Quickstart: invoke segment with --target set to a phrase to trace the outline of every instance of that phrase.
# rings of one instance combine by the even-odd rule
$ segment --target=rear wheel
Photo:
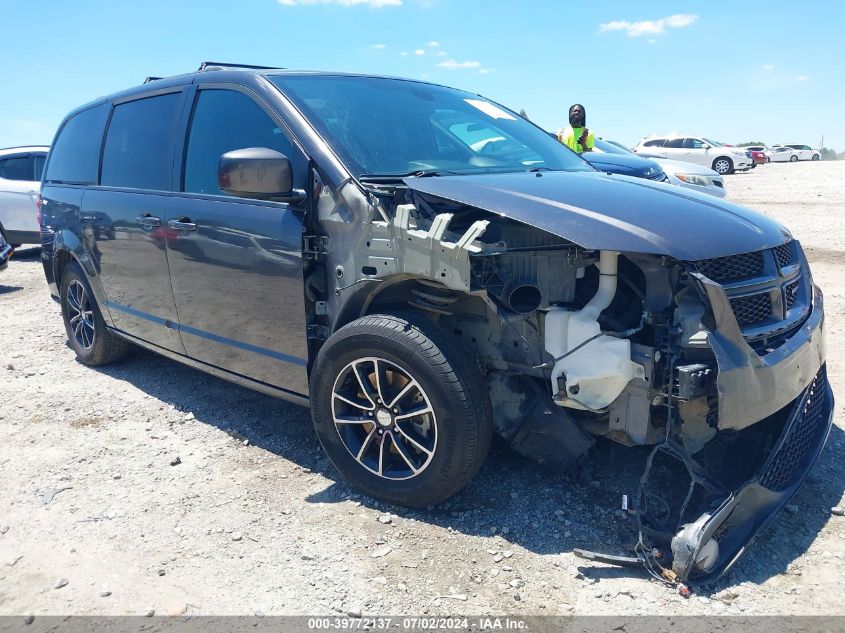
[[[60,298],[63,318],[70,345],[80,362],[87,365],[96,366],[112,363],[125,357],[130,349],[130,343],[112,333],[108,330],[85,275],[77,263],[73,262],[66,269],[61,281]]]
[[[725,175],[733,173],[734,169],[733,161],[726,157],[720,157],[715,159],[712,166],[712,169],[721,175]]]
[[[796,155],[792,155],[789,160],[791,161],[789,162],[796,162],[798,161],[798,157]]]
[[[320,351],[311,379],[311,410],[316,433],[331,462],[354,487],[375,498],[400,505],[419,507],[435,504],[455,494],[478,472],[486,456],[492,435],[492,413],[484,384],[470,350],[429,323],[413,323],[404,318],[387,315],[370,315],[354,321],[331,336]]]

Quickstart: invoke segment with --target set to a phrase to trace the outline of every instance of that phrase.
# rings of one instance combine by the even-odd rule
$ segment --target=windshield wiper
[[[417,170],[408,172],[391,174],[361,174],[358,180],[369,182],[379,183],[382,182],[394,182],[409,177],[414,177],[418,178],[427,177],[434,177],[446,175],[465,175],[460,172],[440,169],[428,169],[426,170]]]

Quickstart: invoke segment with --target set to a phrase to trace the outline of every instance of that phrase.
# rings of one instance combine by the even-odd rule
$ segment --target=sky
[[[845,1],[805,0],[801,3],[767,0],[708,2],[703,0],[570,2],[565,0],[227,0],[64,1],[0,0],[0,32],[7,55],[0,77],[0,147],[49,143],[63,116],[78,105],[140,83],[147,75],[164,76],[192,71],[204,60],[392,75],[426,80],[476,92],[518,111],[523,108],[531,119],[550,131],[566,126],[568,106],[576,102],[585,104],[588,125],[598,136],[633,146],[645,135],[675,133],[705,136],[726,142],[804,143],[818,147],[823,135],[825,146],[845,152],[845,54],[841,43],[845,24]]]

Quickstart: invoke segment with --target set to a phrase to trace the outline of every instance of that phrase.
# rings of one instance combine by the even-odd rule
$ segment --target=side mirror
[[[711,145],[705,143],[701,145],[701,148],[706,150],[711,148]]]
[[[241,149],[227,152],[220,157],[218,167],[218,186],[225,193],[239,197],[288,202],[299,202],[305,199],[305,191],[293,189],[291,162],[288,157],[272,149],[262,147]]]

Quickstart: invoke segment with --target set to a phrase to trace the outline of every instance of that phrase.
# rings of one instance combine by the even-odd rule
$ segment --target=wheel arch
[[[69,266],[74,262],[79,265],[88,282],[104,320],[110,328],[114,325],[107,304],[107,298],[99,274],[99,264],[88,253],[83,244],[75,234],[69,231],[59,231],[54,236],[51,263],[53,275],[57,288],[61,289],[62,277]]]
[[[411,292],[422,285],[452,293],[455,297],[468,299],[478,298],[469,293],[449,288],[442,284],[437,284],[426,277],[402,274],[383,278],[376,282],[361,284],[362,287],[349,297],[338,314],[331,329],[332,333],[356,319],[372,314],[381,313],[392,314],[417,310],[425,312],[426,308],[419,305],[419,298]]]

